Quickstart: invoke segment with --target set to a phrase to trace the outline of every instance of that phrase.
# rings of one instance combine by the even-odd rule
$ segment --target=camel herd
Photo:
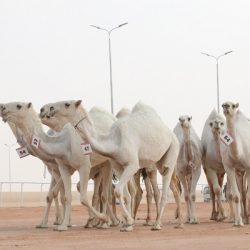
[[[47,104],[41,107],[39,115],[34,109],[31,103],[15,102],[0,104],[0,115],[3,121],[8,124],[20,146],[19,155],[28,153],[42,160],[51,175],[51,181],[44,215],[41,222],[36,228],[48,228],[48,216],[53,199],[56,207],[55,230],[60,231],[67,230],[70,225],[72,195],[71,190],[71,175],[78,170],[80,180],[77,186],[80,196],[80,202],[88,208],[89,218],[85,227],[95,227],[104,228],[121,225],[120,230],[124,232],[132,231],[137,210],[142,198],[142,191],[139,179],[143,176],[147,193],[147,212],[146,225],[151,225],[153,230],[161,230],[161,220],[167,199],[169,186],[173,193],[177,206],[176,210],[177,228],[183,228],[183,222],[181,207],[181,192],[183,191],[187,207],[186,218],[186,223],[198,224],[195,206],[196,187],[203,167],[211,191],[212,205],[211,220],[221,221],[226,218],[221,200],[223,180],[226,172],[227,176],[227,197],[230,207],[230,219],[236,227],[248,223],[248,210],[247,206],[250,202],[250,189],[247,189],[247,183],[250,183],[250,132],[250,122],[239,109],[239,105],[228,101],[222,105],[225,118],[213,110],[206,120],[200,140],[191,124],[192,116],[181,116],[173,131],[168,128],[153,108],[142,103],[137,103],[132,110],[123,109],[115,116],[100,108],[94,107],[88,112],[84,107],[81,100],[71,100]],[[90,178],[94,180],[94,189],[91,204],[88,199],[87,192],[88,182]],[[162,187],[161,196],[157,183],[157,171],[162,175]],[[154,196],[156,211],[156,221],[152,220],[152,200]],[[116,214],[116,200],[118,200],[122,210],[122,219]],[[43,129],[43,124],[50,128],[46,134]]]

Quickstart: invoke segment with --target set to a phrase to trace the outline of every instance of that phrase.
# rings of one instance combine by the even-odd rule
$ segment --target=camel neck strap
[[[79,123],[83,121],[83,120],[87,118],[87,116],[86,116],[82,118],[76,123],[77,124],[73,127],[76,129],[78,129],[78,127]]]

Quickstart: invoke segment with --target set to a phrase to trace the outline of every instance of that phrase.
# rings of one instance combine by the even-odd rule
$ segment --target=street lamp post
[[[11,177],[11,149],[15,144],[15,143],[10,145],[8,144],[4,144],[8,149],[8,163],[9,167],[8,165],[9,173],[9,183],[10,193],[11,191],[11,180],[12,182]]]
[[[104,31],[108,33],[109,49],[109,61],[110,77],[110,90],[111,106],[111,110],[112,114],[114,114],[114,110],[113,97],[113,90],[112,73],[112,67],[111,50],[111,33],[112,31],[121,27],[128,24],[127,22],[125,23],[123,23],[109,30],[108,29],[93,25],[90,25],[90,26]]]
[[[214,58],[216,61],[216,71],[217,87],[217,109],[219,114],[220,110],[220,102],[219,95],[220,97],[219,82],[219,59],[224,56],[229,54],[230,53],[234,52],[232,51],[227,51],[229,52],[225,52],[225,53],[218,56],[217,57],[209,54],[205,53],[202,52],[201,54]]]

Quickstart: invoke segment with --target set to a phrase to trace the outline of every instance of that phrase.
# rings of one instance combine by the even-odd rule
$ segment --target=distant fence
[[[46,195],[49,189],[50,183],[40,182],[0,182],[0,207],[5,206],[8,202],[8,206],[12,204],[13,206],[22,207],[28,203],[33,204],[38,203],[44,206],[45,202]],[[79,196],[77,193],[76,183],[72,183],[72,192],[73,200],[77,200],[79,204]],[[207,184],[197,184],[197,194],[201,194],[203,189]],[[93,187],[93,182],[90,181],[88,185],[88,190],[92,195]],[[145,186],[143,182],[141,186],[143,190],[145,190]],[[161,189],[161,184],[158,184],[160,189]]]

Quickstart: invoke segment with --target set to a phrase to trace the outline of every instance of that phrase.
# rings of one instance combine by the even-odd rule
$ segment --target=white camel
[[[152,198],[154,197],[156,208],[157,212],[159,207],[160,201],[160,191],[158,187],[157,180],[157,167],[153,164],[146,168],[140,168],[134,176],[136,187],[136,191],[134,211],[134,215],[136,215],[139,205],[141,201],[143,192],[140,183],[140,177],[142,176],[145,185],[146,191],[147,209],[147,213],[146,222],[143,224],[146,226],[153,226],[152,211]],[[174,195],[175,200],[177,204],[176,215],[176,218],[180,221],[177,227],[182,228],[183,226],[181,212],[181,198],[180,200],[181,191],[179,185],[179,181],[177,177],[175,171],[171,178],[170,187]],[[115,116],[119,119],[127,116],[130,114],[130,110],[126,108],[122,108]]]
[[[196,188],[201,172],[201,167],[202,149],[201,142],[198,136],[192,126],[191,121],[192,117],[188,116],[180,116],[179,121],[174,129],[174,133],[175,133],[179,141],[180,145],[180,150],[177,162],[177,175],[183,187],[184,191],[185,200],[187,205],[187,222],[193,224],[197,224],[198,222],[196,214],[195,204],[196,196]]]
[[[77,124],[73,121],[77,120],[81,120],[82,115],[74,112],[74,120],[72,120],[72,114],[68,115],[73,109],[79,105],[77,101],[69,100],[54,103],[50,103],[43,106],[40,111],[40,117],[42,117],[44,123],[53,128],[60,131],[62,125],[70,121],[76,128]],[[98,131],[98,134],[102,134],[105,135],[109,130],[112,124],[116,119],[114,116],[100,108],[94,107],[88,112],[90,121],[94,123],[95,127]],[[125,201],[127,207],[129,211],[131,211],[133,218],[134,216],[134,198],[136,190],[135,189],[134,181],[131,179],[124,189]],[[94,151],[94,156],[91,157],[93,166],[94,166],[108,160],[107,158],[99,154]],[[115,202],[114,201],[113,210],[114,215],[111,216],[117,219],[116,212]],[[124,116],[128,111],[125,108],[119,113]],[[81,134],[83,140],[86,140],[86,136],[83,134]],[[108,187],[107,184],[107,180],[103,180],[105,181],[106,191]],[[112,224],[117,225],[118,223],[118,219]]]
[[[65,210],[64,193],[64,188],[62,184],[61,186],[62,181],[60,177],[60,173],[56,162],[53,158],[46,155],[45,155],[39,151],[33,150],[35,149],[31,146],[29,141],[27,141],[25,136],[22,132],[15,124],[11,122],[7,122],[9,126],[17,140],[17,143],[22,147],[26,147],[28,151],[29,154],[42,160],[45,165],[46,165],[48,170],[51,175],[51,180],[49,189],[48,193],[46,197],[46,206],[43,217],[41,223],[36,226],[38,228],[47,228],[48,226],[48,218],[51,205],[54,199],[56,211],[56,218],[54,224],[55,225],[59,225],[62,221],[63,217],[61,213],[60,208],[58,201],[58,193],[60,189],[61,204],[62,203],[64,207]],[[3,105],[5,104],[1,104],[0,113],[0,117],[2,117],[2,110],[4,106]]]
[[[244,222],[248,224],[248,219],[246,203],[246,193],[247,191],[248,202],[250,202],[250,189],[248,188],[246,192],[246,189],[244,179],[244,175],[246,175],[246,179],[249,187],[250,180],[250,124],[248,118],[238,109],[239,105],[238,103],[226,102],[222,104],[223,112],[226,118],[227,130],[222,136],[224,143],[221,143],[221,151],[222,161],[227,174],[227,177],[231,184],[231,188],[232,198],[235,205],[235,219],[234,226],[243,226],[243,221],[241,215],[241,199],[243,204],[243,211],[242,211]],[[240,188],[240,192],[237,186],[236,173],[242,175],[241,185],[238,184]]]
[[[126,222],[126,226],[121,231],[129,231],[133,230],[133,226],[134,220],[123,202],[123,190],[127,183],[141,166],[148,166],[155,163],[162,176],[163,182],[163,189],[159,212],[153,229],[157,230],[161,229],[161,219],[164,209],[167,197],[167,193],[176,162],[179,150],[178,141],[174,133],[169,130],[154,110],[150,107],[141,103],[136,104],[130,115],[116,121],[111,128],[107,135],[99,135],[93,123],[90,119],[87,111],[80,105],[82,101],[78,101],[73,105],[69,105],[67,114],[73,120],[76,127],[80,134],[86,138],[94,150],[105,156],[110,157],[113,161],[113,165],[120,174],[119,182],[115,188],[115,195],[120,201]],[[55,112],[60,112],[60,110],[55,110]],[[82,117],[79,121],[79,115]]]
[[[223,207],[222,202],[222,189],[225,172],[224,166],[223,166],[220,148],[221,140],[220,135],[226,132],[226,122],[224,118],[214,109],[212,110],[206,121],[204,126],[201,139],[203,148],[203,159],[202,157],[203,167],[210,189],[210,193],[212,200],[212,207],[211,220],[223,221],[226,218]],[[234,218],[232,206],[232,202],[229,195],[230,186],[230,182],[228,180],[227,187],[227,199],[229,203],[230,209],[230,220],[233,220]]]
[[[107,209],[112,221],[112,226],[115,226],[119,224],[119,222],[115,215],[109,210],[108,202],[111,202],[110,191],[111,191],[112,175],[112,171],[110,163],[107,158],[93,152],[90,156],[91,164],[92,166],[90,174],[90,178],[94,178],[94,193],[92,199],[92,205],[97,209],[102,207],[102,212],[106,213]],[[69,120],[65,119],[65,116],[53,115],[53,103],[48,103],[41,108],[39,116],[43,124],[58,132],[60,132]],[[114,116],[104,110],[97,107],[93,107],[89,112],[89,114],[95,125],[101,133],[108,132],[111,126],[116,119]],[[96,225],[96,221],[94,221],[91,217],[85,227],[92,227]],[[106,228],[109,226],[101,221],[98,227]],[[65,103],[72,104],[72,101],[67,101],[63,102],[58,102],[64,105]],[[67,105],[63,107],[67,108]]]
[[[60,133],[53,136],[49,136],[43,131],[40,119],[34,110],[31,103],[14,102],[5,104],[2,109],[2,116],[4,120],[16,124],[25,136],[25,141],[33,141],[35,137],[39,142],[34,149],[35,152],[43,152],[44,154],[54,158],[58,165],[65,189],[65,209],[63,221],[56,229],[60,231],[67,230],[69,225],[70,217],[72,195],[71,192],[71,175],[76,169],[79,173],[80,179],[80,199],[81,203],[89,208],[90,213],[107,222],[107,216],[96,211],[89,203],[87,195],[87,188],[91,165],[90,162],[89,155],[85,155],[81,145],[84,143],[71,124],[66,124]]]

